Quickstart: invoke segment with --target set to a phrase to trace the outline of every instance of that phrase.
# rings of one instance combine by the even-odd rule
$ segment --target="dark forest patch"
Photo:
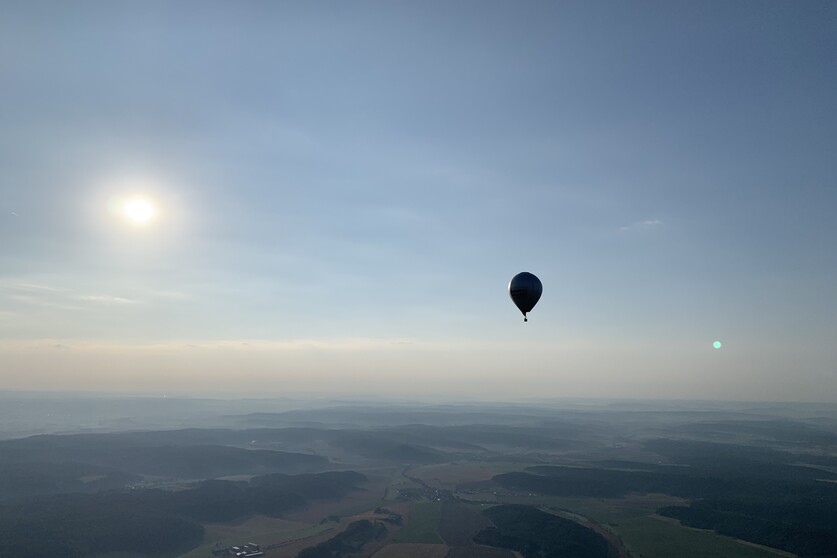
[[[452,547],[473,545],[473,538],[476,534],[492,525],[491,520],[468,505],[456,503],[446,503],[442,506],[438,532],[447,545]]]
[[[557,557],[566,558],[607,558],[609,554],[608,542],[593,530],[566,519],[539,510],[530,506],[516,505],[501,505],[486,510],[482,513],[489,518],[494,525],[480,532],[475,538],[476,543],[514,550],[522,553],[525,558]]]

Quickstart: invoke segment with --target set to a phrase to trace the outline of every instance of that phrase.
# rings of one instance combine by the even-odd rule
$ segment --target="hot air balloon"
[[[527,272],[521,272],[513,277],[508,286],[509,295],[514,303],[522,313],[524,317],[524,322],[528,321],[526,314],[531,311],[538,301],[541,296],[543,290],[541,281],[534,274]]]

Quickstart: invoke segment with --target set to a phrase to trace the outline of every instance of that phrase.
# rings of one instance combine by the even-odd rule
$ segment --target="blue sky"
[[[837,401],[837,226],[833,215],[837,201],[837,6],[813,2],[333,2],[26,2],[0,7],[0,244],[0,389],[61,389],[144,392],[275,394],[309,392],[486,397],[654,397]],[[544,281],[544,296],[525,325],[504,290],[511,276],[526,269]],[[158,214],[144,227],[130,224],[112,207],[137,194],[151,201]]]

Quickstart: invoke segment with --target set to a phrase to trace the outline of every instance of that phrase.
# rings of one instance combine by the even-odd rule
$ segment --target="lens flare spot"
[[[719,349],[722,347],[722,343],[721,342],[716,340],[712,344],[714,349]]]

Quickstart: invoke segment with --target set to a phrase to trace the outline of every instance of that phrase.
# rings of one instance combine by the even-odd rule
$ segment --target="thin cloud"
[[[619,231],[628,231],[641,229],[645,229],[658,226],[663,225],[663,221],[656,219],[649,220],[645,220],[636,222],[630,225],[626,225],[619,227]]]
[[[79,300],[109,304],[135,304],[140,301],[126,298],[107,295],[87,295],[78,297]]]
[[[80,303],[91,303],[109,305],[123,305],[138,304],[140,300],[106,294],[80,294],[72,289],[51,286],[33,283],[25,283],[18,282],[5,284],[0,283],[0,295],[5,295],[6,299],[22,304],[44,307],[48,307],[66,310],[81,310]]]
[[[286,352],[305,352],[309,351],[345,353],[358,351],[399,350],[406,348],[422,349],[437,348],[449,348],[449,343],[433,342],[407,338],[345,338],[323,339],[268,340],[260,339],[200,340],[186,340],[166,342],[134,343],[111,342],[95,340],[70,338],[45,338],[14,341],[0,341],[0,353],[7,351],[25,351],[52,348],[58,345],[67,348],[71,347],[81,351],[95,352],[172,353],[178,352],[185,348],[213,351]]]
[[[426,347],[433,344],[407,338],[340,338],[336,339],[315,339],[271,340],[250,339],[242,340],[193,341],[184,344],[190,348],[236,350],[243,347],[247,350],[258,351],[309,351],[338,352],[392,349],[402,347]],[[158,348],[177,348],[180,343],[161,343],[147,346]]]
[[[12,294],[6,298],[20,305],[25,305],[43,308],[49,308],[61,310],[73,311],[82,310],[83,308],[68,302],[66,299],[58,298],[51,298],[43,296],[37,296],[30,294]]]
[[[16,283],[12,284],[0,285],[0,288],[5,288],[11,290],[33,292],[47,292],[52,293],[63,292],[67,292],[67,289],[54,287],[43,285],[27,283]]]

